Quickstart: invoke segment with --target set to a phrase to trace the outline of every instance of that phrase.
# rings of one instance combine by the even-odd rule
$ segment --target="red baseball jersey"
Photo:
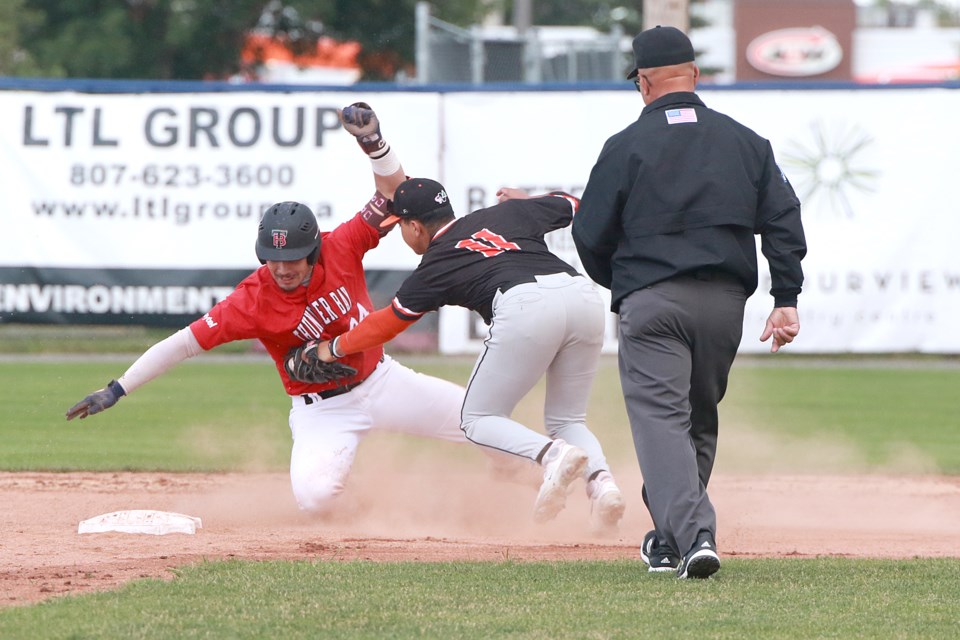
[[[206,350],[231,341],[246,339],[258,339],[273,358],[287,393],[293,395],[320,391],[365,379],[378,364],[383,354],[382,346],[346,356],[341,362],[357,369],[358,373],[353,377],[337,382],[314,384],[291,380],[283,368],[283,358],[290,349],[312,339],[328,340],[352,328],[374,309],[367,290],[362,261],[364,254],[379,244],[379,234],[359,214],[331,231],[320,233],[320,255],[307,286],[288,292],[278,286],[265,265],[240,282],[234,291],[202,317],[191,324],[190,328],[202,348]]]

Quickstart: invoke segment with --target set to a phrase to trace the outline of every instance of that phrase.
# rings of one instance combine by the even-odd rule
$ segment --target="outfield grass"
[[[809,468],[818,455],[822,462],[830,463],[832,453],[841,452],[826,469],[847,472],[960,473],[960,439],[957,428],[960,421],[960,367],[883,365],[813,364],[802,366],[778,366],[776,357],[749,361],[763,364],[735,366],[727,396],[721,405],[721,447],[726,434],[741,428],[775,437],[796,456],[799,448],[811,452],[803,458]]]
[[[251,451],[256,450],[256,461],[268,468],[282,468],[288,459],[290,438],[287,423],[289,404],[272,364],[265,362],[186,362],[122,400],[112,409],[83,420],[65,421],[66,409],[123,372],[132,359],[103,362],[36,362],[0,363],[0,374],[16,381],[0,389],[0,402],[6,411],[0,435],[6,442],[0,450],[0,468],[14,470],[221,470],[242,468],[252,462]]]
[[[959,562],[950,560],[898,561],[856,560],[732,560],[726,561],[722,572],[708,581],[680,581],[669,576],[645,573],[635,561],[520,563],[237,562],[207,563],[179,570],[175,581],[141,580],[114,592],[56,599],[37,606],[0,610],[0,637],[59,639],[98,638],[222,638],[453,639],[514,638],[518,639],[613,638],[777,638],[790,639],[831,638],[939,639],[956,637],[960,616],[956,604],[960,596]]]
[[[111,353],[139,354],[160,340],[174,333],[177,329],[133,326],[59,325],[0,324],[0,354],[42,354],[56,356],[67,354],[83,354],[96,356]],[[218,353],[245,353],[251,351],[253,341],[239,341],[217,347]]]
[[[538,563],[213,562],[179,569],[174,581],[140,580],[115,592],[53,599],[39,605],[0,609],[0,638],[834,638],[949,638],[960,628],[960,560],[730,559],[713,580],[688,582],[645,573],[637,561]],[[197,357],[137,391],[103,414],[67,424],[63,414],[70,405],[119,374],[136,358],[136,354],[101,359],[63,358],[53,355],[0,360],[0,470],[200,470],[287,469],[290,439],[286,416],[289,407],[272,364],[261,357]],[[738,358],[721,411],[721,443],[717,471],[801,470],[814,463],[817,471],[848,472],[960,473],[960,443],[956,426],[960,408],[960,368],[939,363],[820,361],[795,356]],[[589,418],[613,463],[635,464],[614,358],[605,357],[592,392]],[[398,358],[415,369],[464,383],[473,359],[402,355]],[[517,408],[515,418],[541,429],[542,385]],[[412,439],[402,445],[429,451],[434,443]]]
[[[0,405],[5,409],[0,428],[0,469],[95,470],[184,470],[285,469],[291,439],[287,425],[289,405],[271,361],[266,359],[200,356],[179,366],[125,398],[112,409],[82,421],[65,422],[64,413],[76,400],[121,374],[136,357],[132,355],[109,360],[0,361]],[[796,470],[797,460],[816,465],[815,471],[846,472],[960,473],[960,442],[956,428],[960,407],[960,367],[843,366],[811,363],[799,367],[796,360],[772,357],[739,360],[734,368],[728,393],[721,406],[721,432],[717,471]],[[605,357],[592,391],[588,419],[613,460],[635,463],[614,357]],[[472,367],[472,358],[400,355],[399,360],[421,371],[465,383]],[[536,429],[542,429],[542,384],[518,407],[514,417]],[[791,450],[793,462],[769,455],[771,450]],[[428,448],[434,445],[418,439],[415,446]],[[811,450],[807,458],[799,455],[800,450]]]

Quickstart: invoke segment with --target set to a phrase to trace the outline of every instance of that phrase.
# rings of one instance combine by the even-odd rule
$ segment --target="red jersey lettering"
[[[485,228],[473,234],[469,239],[460,240],[456,245],[456,248],[466,249],[478,252],[482,254],[486,257],[494,257],[506,251],[515,250],[520,250],[520,246],[515,243],[507,241],[503,236],[492,232],[489,229]]]
[[[288,394],[294,395],[332,388],[342,383],[311,384],[290,380],[283,367],[284,357],[291,348],[311,339],[331,339],[356,325],[373,307],[366,285],[362,261],[364,254],[379,244],[379,234],[358,215],[329,232],[322,233],[320,257],[307,284],[292,291],[284,291],[278,287],[265,265],[241,282],[233,292],[190,326],[201,347],[207,350],[224,343],[244,339],[259,339],[273,359]],[[357,369],[358,374],[346,383],[365,379],[378,364],[382,355],[382,346],[346,356],[344,363]]]
[[[320,339],[328,326],[332,324],[348,313],[352,306],[351,298],[345,286],[342,286],[313,301],[306,307],[300,323],[294,331],[295,335],[303,340]],[[332,299],[336,309],[330,304]]]

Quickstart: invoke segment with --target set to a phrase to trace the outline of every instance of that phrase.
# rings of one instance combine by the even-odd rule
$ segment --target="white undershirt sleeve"
[[[162,374],[175,365],[191,357],[195,356],[203,351],[189,327],[185,327],[167,338],[155,344],[139,357],[118,380],[128,395],[137,388]]]

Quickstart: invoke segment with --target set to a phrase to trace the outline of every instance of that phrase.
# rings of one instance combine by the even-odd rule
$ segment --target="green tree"
[[[22,34],[36,28],[44,19],[43,13],[25,7],[25,0],[4,0],[0,5],[0,76],[21,76],[38,75],[41,70],[22,41]]]
[[[226,78],[238,72],[245,37],[253,29],[272,31],[294,52],[311,48],[321,36],[358,42],[363,49],[359,59],[365,80],[391,80],[400,69],[412,71],[415,43],[415,0],[1,0],[0,5],[0,74],[108,78],[178,79]],[[617,22],[627,34],[640,31],[642,1],[617,2],[609,0],[539,0],[533,3],[534,25],[581,25],[607,31]],[[514,0],[436,0],[430,12],[441,20],[466,27],[477,23],[488,12],[499,12],[510,22]]]
[[[414,17],[416,0],[3,0],[0,27],[0,62],[8,74],[103,78],[175,79],[224,78],[238,72],[245,36],[253,29],[265,29],[279,36],[294,51],[314,46],[321,35],[359,42],[364,49],[360,59],[365,79],[391,80],[397,70],[412,64],[414,55]],[[458,0],[446,2],[435,12],[440,18],[468,25],[478,18],[483,0]],[[11,66],[14,59],[36,63]]]
[[[54,75],[57,68],[69,77],[174,79],[198,79],[207,76],[223,76],[236,69],[245,34],[260,16],[262,0],[98,0],[26,0],[26,5],[44,13],[46,20],[29,33],[30,51],[42,68]]]

